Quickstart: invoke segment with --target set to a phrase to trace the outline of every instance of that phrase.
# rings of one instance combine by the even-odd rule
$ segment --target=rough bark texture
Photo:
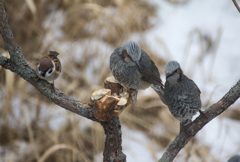
[[[51,90],[51,84],[44,80],[38,78],[35,71],[29,65],[26,61],[21,53],[20,49],[16,43],[10,28],[8,24],[7,15],[3,5],[2,0],[0,0],[0,32],[4,40],[6,46],[10,55],[10,59],[0,55],[0,65],[6,69],[8,69],[16,73],[31,84],[41,93],[50,100],[56,104],[72,112],[97,122],[101,123],[104,129],[106,136],[105,146],[103,156],[104,162],[126,162],[126,156],[122,152],[122,142],[121,125],[118,117],[112,117],[109,122],[103,122],[97,119],[93,115],[93,106],[87,103],[83,103],[70,97],[66,95],[61,91],[55,88],[53,93]],[[181,149],[186,145],[188,141],[194,137],[197,132],[203,128],[207,123],[227,109],[231,105],[240,97],[240,81],[238,81],[236,85],[218,102],[207,109],[204,113],[204,115],[199,116],[194,122],[189,125],[186,132],[181,133],[170,145],[162,157],[158,162],[169,162],[173,160]],[[133,103],[136,103],[137,93],[130,91],[130,97]]]
[[[104,123],[104,122],[101,123],[104,128],[104,130],[106,137],[105,146],[103,154],[104,158],[103,162],[125,162],[126,160],[126,156],[122,151],[122,145],[121,147],[122,140],[121,125],[118,117],[113,117],[108,123]],[[107,156],[110,154],[112,156]]]
[[[50,100],[56,104],[72,112],[102,124],[104,128],[106,136],[106,144],[104,152],[104,159],[110,159],[109,161],[114,162],[112,161],[125,162],[127,157],[122,153],[121,140],[121,128],[120,123],[118,117],[114,117],[110,122],[104,122],[104,123],[93,116],[93,108],[91,104],[81,102],[65,95],[63,92],[55,88],[53,93],[51,89],[51,84],[44,80],[38,78],[35,71],[29,65],[21,53],[20,49],[16,43],[11,30],[9,26],[6,12],[3,5],[2,0],[0,0],[0,32],[4,40],[6,46],[10,55],[10,59],[0,55],[0,64],[3,68],[8,69],[16,73],[31,84],[41,93]],[[117,148],[116,150],[112,151],[112,148]],[[119,139],[117,140],[111,140],[113,139]]]

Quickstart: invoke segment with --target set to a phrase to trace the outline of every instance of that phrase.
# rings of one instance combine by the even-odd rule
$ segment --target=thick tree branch
[[[104,127],[104,131],[106,136],[105,147],[103,154],[104,154],[104,162],[106,162],[113,161],[109,158],[114,157],[114,162],[126,162],[126,155],[122,153],[122,145],[121,147],[122,140],[121,125],[118,117],[113,117],[108,123],[104,123],[103,121],[102,126]],[[111,154],[111,157],[107,156],[107,155]]]
[[[103,125],[105,132],[106,136],[106,140],[105,144],[106,144],[104,152],[104,161],[108,161],[125,162],[127,157],[122,153],[122,148],[121,143],[122,145],[121,134],[121,126],[118,117],[114,117],[108,122],[104,122],[94,117],[94,113],[95,109],[91,104],[83,103],[68,96],[61,91],[55,88],[53,93],[51,89],[52,87],[50,83],[37,77],[35,70],[29,65],[21,53],[20,49],[16,43],[13,35],[8,23],[7,15],[3,5],[2,0],[0,0],[0,32],[4,40],[6,46],[10,55],[10,59],[0,55],[0,66],[1,66],[14,72],[34,86],[39,92],[56,104],[72,112],[92,120],[98,122]],[[118,140],[111,140],[116,139]],[[117,149],[110,149],[115,148]]]
[[[41,93],[56,104],[72,112],[80,115],[87,118],[100,123],[103,127],[106,135],[105,147],[104,152],[104,161],[126,162],[126,156],[122,152],[121,126],[118,117],[113,117],[110,121],[106,122],[101,121],[94,116],[94,109],[91,104],[83,103],[79,101],[67,96],[61,91],[55,88],[53,93],[51,90],[51,86],[48,82],[38,78],[34,69],[31,68],[24,58],[18,46],[15,41],[11,30],[8,23],[7,15],[1,0],[0,1],[0,32],[3,38],[10,55],[10,60],[3,56],[0,56],[0,65],[6,69],[8,69],[16,73],[31,84]],[[210,107],[192,123],[188,126],[187,131],[180,134],[170,145],[162,157],[158,162],[168,162],[173,160],[181,149],[194,137],[199,130],[200,130],[209,122],[224,111],[237,100],[240,96],[240,81],[238,81],[236,85],[219,101]]]
[[[237,100],[240,96],[240,80],[239,80],[236,85],[234,85],[224,97],[216,103],[211,106],[205,111],[204,110],[204,115],[201,115],[189,125],[186,131],[177,136],[173,142],[172,142],[163,155],[159,162],[169,162],[173,161],[173,160],[181,149],[195,136],[197,132],[201,130],[204,126],[214,118],[219,115],[223,112]]]
[[[97,119],[92,115],[93,113],[92,106],[88,104],[83,103],[77,100],[71,98],[66,95],[61,91],[57,89],[54,90],[54,92],[51,92],[50,86],[52,86],[48,82],[38,78],[34,69],[32,69],[28,63],[26,61],[21,53],[20,49],[17,45],[11,30],[8,24],[7,14],[6,13],[3,5],[1,0],[0,3],[0,32],[3,38],[10,55],[10,59],[8,59],[2,56],[0,58],[0,65],[1,65],[5,68],[11,70],[11,71],[16,73],[35,87],[41,93],[49,99],[58,105],[66,109],[75,113],[83,116],[92,120],[97,121]]]

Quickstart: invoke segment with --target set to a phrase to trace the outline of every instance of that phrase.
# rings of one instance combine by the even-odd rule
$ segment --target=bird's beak
[[[166,74],[166,80],[170,75],[171,74]]]
[[[167,79],[175,73],[170,73],[172,74],[166,74],[166,79]]]
[[[142,67],[139,62],[140,61],[135,61],[135,62],[139,69],[142,69]]]
[[[45,72],[44,71],[40,71],[40,75],[44,77],[45,77]]]

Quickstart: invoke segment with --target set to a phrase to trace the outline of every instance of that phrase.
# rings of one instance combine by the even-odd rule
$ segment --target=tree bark
[[[109,159],[110,162],[126,162],[126,156],[122,152],[121,129],[121,125],[118,117],[115,117],[108,122],[103,122],[97,119],[93,115],[93,106],[90,104],[81,102],[72,98],[68,96],[58,89],[54,88],[54,92],[50,89],[52,88],[51,84],[44,80],[38,78],[34,69],[32,69],[23,56],[15,40],[9,25],[6,12],[3,5],[2,0],[0,0],[0,32],[2,36],[8,51],[10,55],[10,59],[0,55],[0,66],[1,66],[14,72],[34,86],[38,91],[50,100],[56,104],[72,112],[102,124],[105,131],[106,137],[105,147],[104,152],[104,161],[108,161],[105,159]],[[117,148],[116,150],[114,149],[114,153],[111,152],[112,148]],[[112,140],[117,139],[119,140]]]
[[[214,118],[219,115],[223,112],[237,100],[240,96],[240,79],[229,91],[227,94],[225,94],[223,98],[205,110],[203,115],[201,115],[197,118],[190,124],[185,132],[183,132],[177,136],[167,149],[161,158],[158,162],[169,162],[173,161],[176,156],[181,149],[195,136],[197,132],[201,130],[204,126]]]
[[[235,1],[237,0],[232,0],[239,13],[240,13],[240,8],[237,2]]]
[[[107,123],[103,122],[101,123],[104,128],[105,136],[106,134],[105,146],[103,154],[104,158],[103,162],[126,162],[126,156],[122,151],[122,145],[121,147],[122,142],[122,138],[121,125],[118,117],[114,117]]]
[[[122,140],[121,125],[118,117],[112,117],[109,122],[104,122],[96,118],[93,114],[94,110],[91,104],[81,102],[70,97],[69,97],[61,91],[55,88],[52,93],[51,87],[52,88],[51,84],[44,80],[38,78],[35,71],[29,65],[21,53],[20,49],[16,43],[13,35],[8,23],[7,15],[3,5],[2,0],[0,0],[0,32],[4,40],[6,46],[10,55],[10,59],[0,55],[0,65],[6,69],[8,69],[17,74],[24,79],[34,86],[37,90],[50,100],[56,104],[72,112],[92,120],[98,122],[103,126],[106,136],[105,146],[103,154],[103,161],[110,162],[126,162],[126,156],[122,152]],[[236,101],[240,96],[240,79],[235,86],[231,88],[229,92],[219,101],[208,108],[207,110],[188,126],[187,130],[176,137],[176,139],[172,142],[163,155],[159,162],[168,162],[173,161],[178,153],[196,134],[200,130],[209,122],[224,111]],[[130,95],[134,104],[136,101],[137,92],[131,92]],[[126,105],[122,106],[120,112],[117,114],[118,116],[128,103]],[[116,92],[119,90],[115,90]]]

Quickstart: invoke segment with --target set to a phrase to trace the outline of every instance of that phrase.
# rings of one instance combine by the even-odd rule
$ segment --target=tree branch
[[[103,154],[104,156],[104,160],[102,161],[107,162],[112,161],[108,155],[110,154],[113,156],[110,156],[115,158],[114,162],[126,162],[126,155],[122,153],[122,145],[121,147],[122,140],[121,125],[118,117],[114,117],[107,123],[109,124],[103,123],[102,124],[103,128],[104,126],[104,131],[106,136],[105,147]]]
[[[240,14],[240,8],[237,2],[235,1],[237,0],[232,0],[235,6],[239,12]]]
[[[10,55],[10,60],[3,56],[0,56],[0,65],[6,69],[8,69],[16,73],[31,84],[42,94],[50,100],[56,104],[72,112],[92,120],[98,122],[103,125],[105,132],[106,136],[106,140],[105,144],[106,144],[104,152],[104,161],[108,161],[125,162],[127,157],[122,153],[122,148],[121,143],[122,145],[121,134],[121,126],[118,117],[114,117],[108,122],[104,122],[98,119],[94,115],[94,111],[95,111],[94,107],[90,104],[81,102],[70,97],[69,97],[61,91],[55,88],[53,92],[51,89],[52,88],[51,84],[46,81],[41,79],[37,76],[35,71],[27,62],[21,53],[20,49],[16,43],[8,22],[7,15],[3,5],[2,0],[0,0],[0,32]],[[115,149],[110,149],[114,147]],[[118,140],[111,140],[116,139]]]
[[[86,104],[74,99],[69,97],[66,95],[61,91],[55,88],[53,93],[50,88],[51,84],[44,80],[38,78],[34,69],[32,69],[25,59],[21,53],[20,49],[16,43],[13,35],[8,23],[7,15],[1,0],[0,3],[0,32],[3,38],[10,55],[10,59],[8,59],[2,56],[0,58],[0,65],[1,65],[5,68],[11,70],[11,71],[16,73],[35,87],[41,93],[56,104],[74,113],[78,114],[95,121],[99,121],[91,114],[93,114],[93,110],[91,105],[90,104]]]
[[[44,80],[38,78],[34,69],[31,68],[21,53],[20,49],[16,43],[13,35],[8,23],[7,15],[3,5],[2,0],[0,0],[0,32],[3,38],[10,55],[10,60],[3,56],[0,56],[0,65],[6,69],[8,69],[16,73],[31,84],[41,93],[46,97],[56,104],[72,112],[97,122],[101,123],[104,129],[106,136],[105,146],[104,153],[104,161],[125,162],[127,157],[122,153],[122,140],[121,125],[118,117],[113,117],[109,122],[104,122],[98,119],[94,115],[94,107],[90,104],[81,102],[70,97],[69,97],[61,91],[55,88],[53,93],[51,90],[51,84]],[[237,100],[240,96],[240,81],[238,81],[236,85],[230,89],[230,91],[219,101],[208,108],[207,110],[188,126],[187,131],[180,134],[176,138],[170,145],[165,152],[159,162],[168,162],[173,160],[181,149],[194,137],[199,130],[200,130],[209,122],[224,111]]]
[[[183,132],[175,138],[175,139],[170,145],[165,152],[159,162],[169,162],[173,161],[176,156],[181,149],[195,136],[197,132],[201,130],[204,126],[214,118],[219,115],[223,112],[237,100],[240,96],[240,79],[229,91],[226,95],[222,96],[224,97],[216,103],[211,106],[205,111],[204,110],[204,115],[201,115],[189,125],[186,131],[187,132]]]

